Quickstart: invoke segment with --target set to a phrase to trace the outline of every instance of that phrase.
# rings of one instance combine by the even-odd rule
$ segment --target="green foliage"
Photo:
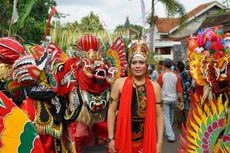
[[[104,31],[104,28],[101,22],[100,21],[99,17],[95,14],[93,13],[95,12],[91,11],[90,14],[82,18],[80,23],[79,26],[79,31],[86,32]]]
[[[64,27],[64,29],[68,29],[75,32],[75,31],[79,31],[79,24],[76,20],[74,23],[70,23],[68,22]]]
[[[126,26],[122,25],[118,25],[118,27],[117,25],[114,31],[116,32],[120,31],[124,31],[128,29],[124,27]]]
[[[89,33],[98,37],[104,46],[104,49],[107,50],[112,42],[114,42],[116,38],[121,37],[124,39],[126,46],[126,51],[128,54],[128,45],[131,41],[131,36],[133,32],[138,35],[141,35],[142,31],[142,27],[138,25],[130,25],[131,32],[127,31],[127,29],[121,29],[125,26],[121,25],[118,25],[116,30],[112,33],[108,33],[104,28],[98,16],[93,13],[95,12],[90,12],[90,14],[84,17],[80,20],[80,22],[75,21],[74,23],[68,23],[64,25],[60,25],[60,21],[53,22],[52,25],[51,33],[52,41],[59,46],[62,50],[72,49],[76,42],[78,40],[85,34],[89,34]]]
[[[149,64],[153,64],[157,65],[157,64],[161,59],[162,61],[161,57],[158,57],[160,56],[156,53],[154,53],[150,51],[148,58],[148,62]],[[156,55],[158,56],[155,56]]]
[[[35,2],[35,0],[28,0],[30,1],[26,0],[28,1],[22,0],[24,1],[19,1],[17,9],[18,10],[19,18],[17,22],[16,21],[15,30],[16,34],[18,30],[19,31],[23,28],[25,23],[25,19],[27,18],[30,13],[33,6]]]
[[[134,24],[130,24],[129,28],[126,28],[125,25],[118,25],[115,30],[114,32],[119,32],[117,33],[121,32],[124,33],[125,31],[129,31],[129,34],[132,35],[132,34],[136,34],[139,39],[142,35],[143,27],[139,25]]]
[[[7,34],[7,30],[9,27],[10,20],[11,16],[12,8],[10,4],[10,0],[0,0],[0,11],[1,9],[0,14],[0,35],[3,36]]]
[[[99,16],[97,16],[94,12],[90,12],[89,15],[86,16],[81,19],[79,24],[76,20],[74,23],[68,23],[63,26],[59,23],[61,22],[59,21],[52,23],[53,27],[54,27],[51,31],[52,41],[56,44],[62,49],[65,50],[69,48],[72,48],[76,41],[80,39],[84,34],[88,34],[89,33],[94,35],[100,38],[102,42],[106,45],[113,36],[110,36],[109,33],[106,32],[100,20]]]
[[[40,43],[42,42],[44,33],[48,18],[49,18],[49,11],[52,6],[56,5],[55,1],[49,0],[19,0],[17,6],[17,10],[19,15],[19,19],[16,23],[12,25],[12,28],[10,32],[10,36],[19,36],[24,39],[23,40],[41,44]],[[0,0],[1,5],[0,6],[1,10],[5,10],[6,11],[1,11],[0,24],[0,31],[2,36],[6,36],[8,32],[10,26],[10,22],[12,14],[13,6],[13,1],[11,0]]]
[[[177,14],[180,14],[178,15],[183,16],[185,14],[185,10],[184,5],[179,2],[180,1],[174,0],[158,0],[165,6],[166,10],[166,11],[168,15],[169,16],[173,16]]]
[[[42,41],[44,37],[44,33],[47,22],[46,24],[46,20],[42,21],[39,21],[35,20],[35,18],[29,16],[26,20],[24,25],[22,29],[19,31],[17,30],[12,32],[18,35],[23,38],[24,41],[36,43],[41,44]],[[12,28],[15,30],[15,27]]]
[[[77,28],[75,29],[71,23],[66,24],[64,27],[61,25],[59,21],[55,22],[57,23],[53,23],[53,27],[51,30],[50,34],[52,38],[52,41],[62,49],[65,50],[73,47],[73,45],[75,45],[77,40],[79,40],[84,34],[88,34],[89,33],[94,35],[100,38],[103,42],[107,42],[108,39],[109,41],[109,34],[105,31],[95,31],[89,32],[81,31]]]

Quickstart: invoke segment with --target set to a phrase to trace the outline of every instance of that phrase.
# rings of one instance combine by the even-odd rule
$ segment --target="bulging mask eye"
[[[64,64],[60,64],[62,65],[59,65],[57,69],[59,73],[60,72],[64,70]]]

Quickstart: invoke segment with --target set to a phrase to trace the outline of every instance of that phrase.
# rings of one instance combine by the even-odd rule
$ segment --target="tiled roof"
[[[188,13],[187,14],[188,18],[192,17],[193,16],[200,12],[209,6],[216,2],[217,1],[212,1],[212,2],[201,4],[203,5],[199,5],[199,6],[192,10]]]
[[[199,29],[204,28],[223,25],[228,24],[230,23],[230,14],[228,13],[224,14],[222,14],[216,15],[208,16],[201,25]]]
[[[158,32],[163,33],[168,33],[169,31],[170,30],[175,27],[179,25],[179,19],[177,18],[158,18],[156,25],[158,30]]]
[[[168,33],[170,30],[179,25],[179,18],[158,18],[156,25],[158,30],[158,32],[163,33]],[[214,2],[211,2],[200,5],[194,9],[187,13],[187,17],[189,18],[195,15],[203,10],[209,6],[216,2],[217,1],[212,1]]]

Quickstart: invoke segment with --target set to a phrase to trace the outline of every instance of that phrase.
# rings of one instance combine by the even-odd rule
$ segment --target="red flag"
[[[44,34],[44,44],[46,41],[46,36],[48,32],[50,26],[50,22],[53,16],[56,12],[57,11],[55,7],[53,7],[52,11],[50,13],[49,19],[47,25],[46,26],[46,30]]]

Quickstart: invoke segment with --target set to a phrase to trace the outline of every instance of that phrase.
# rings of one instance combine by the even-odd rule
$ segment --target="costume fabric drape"
[[[116,127],[115,142],[115,148],[118,153],[132,153],[132,149],[131,130],[131,110],[132,90],[133,84],[132,80],[129,76],[125,81],[122,89],[120,101]],[[144,129],[143,151],[145,153],[152,153],[156,152],[156,115],[155,98],[154,89],[152,84],[151,81],[146,78],[146,84],[147,100],[146,115]]]

